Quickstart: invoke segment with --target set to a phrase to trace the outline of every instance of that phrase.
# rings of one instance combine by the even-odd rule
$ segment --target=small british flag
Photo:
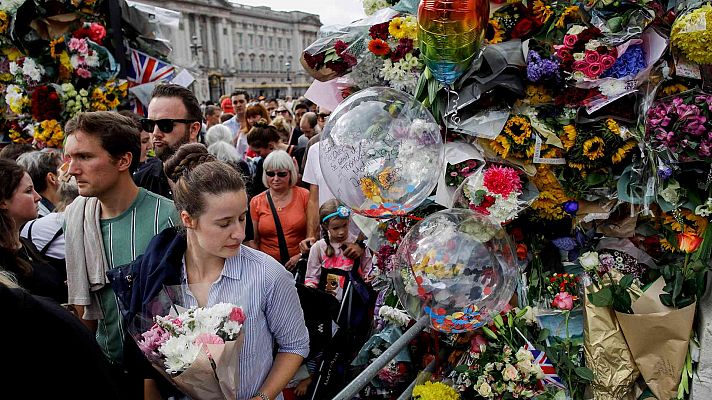
[[[548,359],[545,352],[537,350],[528,340],[524,347],[526,350],[530,351],[534,359],[532,364],[539,364],[545,376],[538,382],[543,385],[554,385],[565,389],[565,387],[561,378],[557,375],[556,370],[552,363]]]
[[[175,66],[172,65],[134,49],[130,49],[131,68],[127,72],[127,78],[130,87],[136,86],[152,82],[172,79],[175,73]],[[134,99],[135,112],[141,115],[145,115],[145,108],[138,100]]]

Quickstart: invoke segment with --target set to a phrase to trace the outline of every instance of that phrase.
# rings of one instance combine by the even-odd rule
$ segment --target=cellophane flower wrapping
[[[324,28],[320,31],[320,37],[303,51],[300,61],[305,70],[314,78],[324,82],[344,75],[352,71],[364,54],[368,52],[369,29],[374,25],[389,21],[399,13],[392,9],[386,8],[378,11],[368,17],[354,22],[347,26],[332,26]]]
[[[239,381],[239,371],[238,358],[244,338],[243,327],[246,317],[242,307],[227,303],[219,303],[209,307],[193,307],[187,308],[182,306],[187,290],[179,285],[164,288],[144,310],[143,314],[135,316],[129,323],[129,332],[153,367],[172,382],[183,392],[195,400],[236,398]]]

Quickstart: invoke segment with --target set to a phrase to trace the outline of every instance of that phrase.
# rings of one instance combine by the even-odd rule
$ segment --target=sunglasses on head
[[[285,171],[265,171],[265,174],[269,177],[274,177],[275,175],[278,177],[283,178],[288,176],[289,172]]]
[[[158,126],[159,130],[164,133],[172,133],[175,123],[192,123],[197,121],[189,119],[164,119],[154,120],[146,118],[143,118],[139,120],[141,126],[144,131],[150,132],[154,131],[155,126]]]

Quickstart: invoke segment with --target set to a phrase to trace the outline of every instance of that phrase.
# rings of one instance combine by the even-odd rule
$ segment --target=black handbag
[[[285,265],[290,259],[286,242],[281,224],[279,218],[270,193],[268,189],[266,194],[271,210],[274,220],[277,233],[278,241],[280,252],[280,264]]]

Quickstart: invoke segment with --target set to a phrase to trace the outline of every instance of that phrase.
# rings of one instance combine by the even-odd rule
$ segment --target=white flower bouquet
[[[169,313],[159,313],[151,318],[144,316],[137,318],[143,322],[137,325],[147,326],[147,322],[154,321],[149,329],[140,332],[134,327],[134,338],[141,350],[156,369],[169,379],[182,391],[195,400],[214,399],[236,399],[239,372],[238,357],[243,340],[242,328],[246,318],[242,308],[228,303],[220,303],[209,307],[194,307],[187,309],[172,305]],[[155,304],[160,305],[166,303],[159,300]]]

